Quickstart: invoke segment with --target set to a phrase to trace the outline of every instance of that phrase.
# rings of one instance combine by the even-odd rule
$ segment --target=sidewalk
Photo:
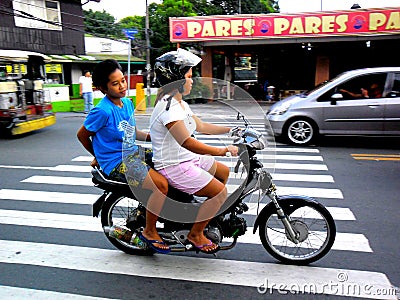
[[[197,114],[205,113],[210,114],[218,115],[218,110],[223,112],[225,104],[218,101],[214,101],[201,104],[189,104],[192,110]],[[235,107],[240,109],[242,107],[243,109],[248,108],[256,104],[254,101],[240,100],[233,100],[225,102]],[[85,118],[87,115],[82,112],[57,112],[55,116],[70,117],[80,117]],[[135,110],[135,116],[146,116],[150,117],[155,107],[146,107],[146,110]],[[256,101],[260,108],[265,112],[267,112],[270,106],[276,102]]]

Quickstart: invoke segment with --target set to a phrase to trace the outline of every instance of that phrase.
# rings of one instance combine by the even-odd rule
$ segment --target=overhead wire
[[[59,22],[47,20],[33,15],[23,11],[15,9],[0,3],[0,14],[9,15],[9,16],[18,17],[29,19],[36,21],[41,22],[75,31],[85,34],[89,32],[79,28],[94,28],[98,29],[99,26],[93,26],[85,24],[68,23],[60,21]],[[108,29],[112,25],[116,24],[105,20],[100,20],[86,17],[61,11],[62,10],[51,8],[47,8],[30,3],[28,3],[21,1],[15,0],[13,1],[17,3],[39,8],[53,10],[61,13],[61,15],[67,15],[71,16],[85,20],[89,19],[98,23],[104,23],[105,27],[100,27],[101,28]],[[127,40],[111,37],[106,34],[95,33],[91,32],[90,34],[96,37],[105,38],[112,40],[123,42],[129,42]],[[146,45],[141,45],[140,41],[135,40],[135,46],[139,48],[146,48]],[[155,50],[158,48],[150,48]],[[34,27],[30,29],[35,29]],[[0,31],[5,31],[0,29]]]
[[[48,20],[34,16],[26,12],[12,8],[0,3],[0,13],[34,20],[62,27],[63,26],[66,28],[77,31],[87,33],[84,29],[83,31],[78,28],[82,28],[86,27],[91,28],[99,28],[99,26],[94,27],[89,25],[72,23],[57,22]],[[101,28],[107,29],[116,24],[105,20],[100,20],[91,18],[85,18],[99,23],[103,23]],[[63,12],[59,11],[62,15],[67,15],[79,18],[85,20],[84,16]],[[14,2],[40,8],[45,9],[44,7],[29,3],[14,0]],[[101,37],[105,37],[109,38],[109,37],[101,34],[97,34],[91,33],[93,35],[98,35]],[[58,9],[46,8],[46,9],[53,10],[59,12]],[[2,6],[5,9],[1,9]]]

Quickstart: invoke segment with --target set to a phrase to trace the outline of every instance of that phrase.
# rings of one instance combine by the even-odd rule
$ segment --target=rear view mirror
[[[331,98],[332,99],[338,100],[343,99],[343,95],[340,93],[336,93],[332,95]]]
[[[332,95],[331,98],[331,103],[332,105],[336,105],[337,101],[338,100],[339,100],[343,99],[343,95],[340,93],[336,93]]]

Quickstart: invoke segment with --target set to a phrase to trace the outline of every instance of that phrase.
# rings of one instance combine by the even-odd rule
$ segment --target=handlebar
[[[256,150],[261,150],[265,148],[266,144],[266,142],[262,140],[262,133],[252,128],[251,127],[248,121],[239,113],[238,112],[237,118],[238,120],[243,119],[245,124],[245,129],[240,129],[242,128],[236,127],[232,128],[229,133],[231,137],[236,137],[236,138],[233,143],[233,144],[237,146],[241,144],[249,147]]]

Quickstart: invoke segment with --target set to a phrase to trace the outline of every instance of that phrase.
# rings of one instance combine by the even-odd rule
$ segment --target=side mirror
[[[339,100],[343,99],[343,95],[340,93],[336,93],[332,95],[331,98],[331,103],[332,105],[336,105],[337,104],[337,100]]]

